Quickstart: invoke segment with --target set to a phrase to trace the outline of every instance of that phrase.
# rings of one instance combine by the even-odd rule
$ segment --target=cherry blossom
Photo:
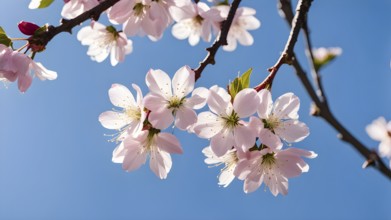
[[[210,9],[209,6],[204,3],[200,2],[196,4],[189,1],[189,3],[181,7],[172,7],[170,11],[174,20],[177,22],[172,28],[172,33],[176,38],[180,39],[184,39],[188,38],[189,44],[194,47],[199,41],[201,36],[204,41],[209,42],[211,39],[212,33],[212,29],[216,34],[220,29],[220,23],[224,20],[221,16],[219,11],[214,8]]]
[[[245,118],[255,113],[257,104],[260,101],[255,90],[249,88],[241,90],[235,97],[232,104],[231,101],[231,97],[226,90],[217,86],[212,86],[209,91],[209,95],[207,101],[210,111],[202,112],[198,115],[197,123],[193,126],[193,130],[199,137],[209,139],[211,140],[210,145],[213,152],[216,156],[220,157],[233,147],[237,147],[241,148],[245,152],[255,144],[256,130],[240,119]]]
[[[104,112],[99,116],[99,120],[103,127],[110,129],[119,130],[119,133],[116,139],[117,142],[122,141],[129,135],[136,135],[141,132],[146,115],[144,111],[143,101],[142,103],[143,98],[141,90],[136,84],[132,84],[133,89],[137,92],[137,98],[136,100],[130,91],[125,86],[118,84],[113,84],[109,91],[108,90],[110,100],[114,106],[121,108],[121,110],[109,111]]]
[[[150,159],[150,167],[157,177],[161,179],[166,179],[169,172],[172,166],[171,153],[182,154],[182,149],[178,140],[172,134],[166,133],[162,133],[157,129],[151,128],[148,130],[143,130],[136,136],[130,136],[126,137],[122,144],[121,144],[113,151],[113,162],[122,163],[123,170],[132,171],[137,169],[146,162],[148,155]]]
[[[123,24],[123,29],[126,35],[129,36],[139,35],[142,36],[147,35],[152,40],[157,40],[161,38],[164,31],[172,22],[172,19],[169,13],[169,7],[173,5],[177,1],[171,0],[160,1],[146,0],[121,0],[108,10],[108,16],[110,21],[114,24]]]
[[[11,49],[0,43],[0,78],[4,78],[11,82],[18,80],[18,87],[21,92],[25,92],[30,86],[32,82],[33,76],[37,76],[40,80],[53,80],[57,78],[57,73],[49,70],[44,67],[41,63],[37,63],[33,61],[30,57],[25,54],[20,53]]]
[[[176,72],[171,82],[170,77],[162,70],[151,70],[147,73],[146,80],[147,86],[149,87],[150,93],[145,97],[144,101],[145,107],[151,111],[148,118],[153,127],[160,129],[166,129],[174,120],[175,115],[175,126],[180,129],[184,130],[196,122],[197,116],[193,109],[197,109],[202,108],[205,103],[207,93],[207,89],[203,88],[199,88],[193,91],[195,80],[195,74],[188,66],[184,66]],[[186,99],[186,97],[193,90],[192,97]]]
[[[244,193],[250,193],[256,190],[264,182],[274,196],[276,196],[280,193],[285,196],[288,192],[288,178],[296,177],[303,173],[309,171],[309,165],[300,157],[314,158],[318,155],[311,151],[308,151],[296,148],[290,148],[283,150],[269,148],[265,148],[260,151],[251,151],[249,159],[245,158],[239,161],[235,170],[234,173],[239,179],[244,180]]]
[[[88,45],[89,47],[87,53],[93,61],[101,62],[107,58],[110,53],[110,57],[111,65],[114,66],[123,61],[126,54],[132,53],[132,41],[128,39],[125,34],[121,32],[117,32],[113,26],[105,26],[97,22],[94,22],[89,26],[84,27],[78,32],[77,37],[79,41],[81,41],[82,45]]]
[[[69,19],[75,18],[76,17],[84,12],[89,10],[99,4],[99,0],[68,0],[70,1],[65,1],[61,14],[64,18]]]
[[[259,131],[259,135],[261,142],[269,147],[276,148],[281,148],[282,144],[279,138],[289,143],[298,142],[309,136],[309,130],[305,123],[299,121],[298,111],[300,106],[300,99],[292,93],[287,93],[281,96],[273,103],[271,93],[266,88],[258,92],[260,99],[259,105],[257,111],[261,124],[263,125]]]
[[[335,57],[341,55],[342,53],[342,49],[338,47],[331,47],[329,48],[321,47],[319,48],[313,48],[312,53],[313,51],[314,58],[320,62],[324,62],[326,59],[330,59],[331,57]]]
[[[377,141],[380,141],[379,148],[379,152],[380,156],[385,157],[391,160],[391,125],[391,121],[387,122],[384,117],[379,117],[366,127],[366,130],[369,136],[373,139]],[[391,161],[390,162],[390,168],[391,166]]]
[[[218,184],[224,187],[227,187],[234,179],[235,178],[234,171],[240,158],[245,157],[246,153],[243,152],[239,149],[238,151],[235,149],[228,150],[223,156],[219,157],[218,157],[212,152],[210,145],[202,150],[202,152],[207,158],[205,159],[205,163],[213,166],[217,166],[224,165],[224,168],[221,169],[221,172],[219,176],[218,175],[219,180]]]
[[[237,9],[236,13],[227,36],[228,45],[223,46],[223,50],[228,51],[232,51],[236,49],[237,45],[237,41],[244,46],[249,46],[253,44],[254,40],[248,30],[254,30],[259,28],[261,24],[259,20],[254,16],[257,12],[253,9],[248,7],[242,7]],[[223,5],[215,7],[220,10],[222,17],[227,18],[230,7],[226,5]]]

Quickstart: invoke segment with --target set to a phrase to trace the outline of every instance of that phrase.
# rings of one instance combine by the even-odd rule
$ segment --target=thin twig
[[[210,64],[214,65],[215,63],[215,55],[220,47],[221,46],[227,45],[227,36],[229,31],[235,15],[241,0],[234,0],[231,5],[227,18],[222,24],[222,26],[220,34],[211,47],[207,48],[208,53],[204,59],[194,71],[195,73],[195,79],[196,81],[200,78],[203,71],[208,64]]]
[[[372,166],[385,176],[391,179],[391,170],[387,167],[383,161],[375,151],[371,150],[364,145],[347,130],[336,118],[332,113],[327,103],[327,101],[324,95],[322,83],[320,75],[315,71],[315,75],[314,80],[318,88],[321,92],[316,92],[313,86],[309,80],[306,73],[293,53],[292,64],[298,76],[306,90],[309,95],[314,102],[317,108],[317,115],[322,118],[338,131],[340,139],[348,143],[360,153],[366,160],[363,166],[364,169],[368,166]],[[300,21],[303,22],[302,26],[306,38],[307,50],[311,51],[312,48],[307,25],[307,20],[305,19]],[[289,7],[293,11],[289,0],[280,0],[279,5],[280,11],[289,13]],[[292,23],[288,16],[283,16],[289,25],[292,25],[292,29],[295,22]],[[313,69],[315,70],[313,62],[313,55],[310,54],[311,58],[309,60],[311,64]],[[283,8],[285,10],[280,10]]]
[[[254,88],[255,90],[260,91],[261,89],[268,88],[271,84],[274,78],[280,67],[284,64],[290,64],[294,55],[293,51],[300,31],[304,22],[307,13],[310,7],[312,0],[299,0],[297,7],[297,12],[293,18],[293,22],[289,36],[283,52],[274,66],[268,69],[270,73],[265,80]]]

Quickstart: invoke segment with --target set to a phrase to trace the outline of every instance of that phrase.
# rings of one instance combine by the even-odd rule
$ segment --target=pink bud
[[[71,0],[64,0],[64,3],[66,3],[70,1]]]
[[[39,26],[33,23],[22,21],[20,23],[19,21],[18,27],[21,32],[26,35],[33,35],[36,30],[40,28]]]

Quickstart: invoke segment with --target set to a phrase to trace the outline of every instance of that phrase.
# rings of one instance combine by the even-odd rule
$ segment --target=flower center
[[[264,119],[262,120],[264,124],[264,127],[272,131],[276,128],[280,126],[280,119],[277,117],[273,115],[270,115],[268,119]]]
[[[275,153],[268,153],[262,156],[262,160],[261,165],[266,166],[270,168],[271,167],[275,164],[276,160],[274,156],[275,156]]]
[[[234,111],[233,110],[230,116],[222,117],[225,121],[225,125],[230,128],[234,128],[235,127],[239,124],[239,119],[240,119],[236,112]]]
[[[205,19],[199,15],[197,15],[197,16],[193,18],[193,20],[196,24],[201,25],[203,20]]]
[[[153,151],[155,146],[154,141],[154,136],[158,134],[159,132],[160,134],[160,130],[155,128],[153,128],[151,127],[148,132],[147,141],[146,140],[145,151],[151,152],[152,151]]]
[[[169,100],[168,105],[168,109],[172,109],[174,111],[178,109],[183,105],[185,101],[185,97],[181,98],[181,99],[176,96],[174,96]]]
[[[144,13],[144,8],[148,6],[141,4],[143,3],[137,3],[133,8],[134,14],[139,17]]]
[[[128,108],[127,110],[126,108],[125,114],[130,118],[134,120],[140,120],[141,116],[141,112],[140,109],[136,108]]]

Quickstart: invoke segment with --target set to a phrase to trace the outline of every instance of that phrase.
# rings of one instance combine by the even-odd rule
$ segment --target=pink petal
[[[255,143],[257,134],[257,130],[252,127],[248,125],[241,125],[243,126],[239,126],[235,127],[234,131],[234,135],[235,139],[236,147],[240,148],[244,151],[246,151],[253,147]]]
[[[190,126],[197,122],[197,115],[194,110],[191,109],[186,107],[181,107],[183,108],[179,108],[176,112],[175,126],[182,130],[187,130],[189,127]]]
[[[156,142],[158,146],[158,148],[166,152],[171,153],[182,154],[183,152],[183,151],[178,140],[177,139],[174,135],[167,133],[159,133],[157,137],[156,138]]]
[[[246,179],[244,183],[243,189],[245,193],[249,193],[253,192],[259,188],[263,181],[263,180],[261,177],[258,181],[254,181],[248,180]]]
[[[113,150],[112,157],[112,161],[115,163],[123,163],[124,158],[126,154],[126,150],[127,151],[124,147],[123,142],[122,142]]]
[[[154,128],[160,129],[164,129],[168,127],[174,122],[174,118],[172,114],[172,111],[166,108],[163,108],[158,111],[152,111],[150,114],[148,119]]]
[[[294,142],[298,142],[302,140],[308,136],[309,134],[309,130],[305,123],[301,122],[297,120],[289,120],[280,122],[281,123],[278,127],[274,129],[275,133],[279,136],[284,140],[290,143]]]
[[[211,140],[210,145],[213,152],[216,156],[220,157],[226,154],[228,150],[230,150],[233,146],[234,148],[234,138],[232,133],[233,132],[228,129],[223,129],[222,131],[211,138]]]
[[[262,128],[259,133],[260,142],[265,145],[271,148],[276,149],[280,149],[283,145],[279,137],[268,129]]]
[[[242,118],[248,117],[252,115],[256,112],[258,104],[259,104],[259,97],[254,89],[250,88],[247,88],[242,90],[236,95],[233,103],[233,107],[236,113]]]
[[[156,94],[150,93],[143,99],[144,103],[143,103],[146,108],[152,111],[160,111],[163,109],[167,109],[168,105],[168,101],[163,97],[159,94]]]
[[[152,151],[151,154],[150,163],[150,167],[151,169],[155,174],[157,176],[161,179],[166,179],[167,177],[167,173],[171,170],[169,169],[167,171],[166,167],[168,167],[170,168],[172,166],[168,166],[172,163],[170,155],[164,152],[156,151]],[[165,153],[164,157],[161,155]]]

